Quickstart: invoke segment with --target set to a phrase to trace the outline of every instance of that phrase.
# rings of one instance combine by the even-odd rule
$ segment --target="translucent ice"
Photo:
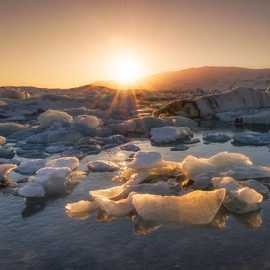
[[[164,223],[168,222],[172,222],[184,224],[209,224],[213,219],[217,213],[220,208],[225,197],[226,189],[219,189],[214,191],[195,191],[182,196],[165,196],[142,194],[134,194],[131,198],[132,203],[134,206],[136,211],[143,219],[148,220],[155,220]]]

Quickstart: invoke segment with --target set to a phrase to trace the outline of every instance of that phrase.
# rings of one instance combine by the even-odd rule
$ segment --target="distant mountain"
[[[152,75],[145,78],[135,84],[131,84],[124,87],[120,84],[114,81],[98,81],[87,85],[66,89],[52,89],[32,87],[14,87],[10,86],[4,87],[0,87],[0,91],[11,89],[22,91],[26,91],[34,94],[38,92],[43,93],[47,93],[47,91],[63,94],[63,90],[67,93],[83,92],[87,93],[90,91],[110,91],[123,88],[134,89],[159,90],[182,90],[192,89],[219,90],[219,91],[228,90],[240,87],[248,87],[256,89],[261,89],[270,88],[270,69],[256,69],[236,67],[225,67],[205,66],[205,67],[182,69],[182,70],[166,72]]]
[[[204,66],[206,67],[192,68],[156,74],[145,78],[140,82],[138,83],[137,87],[155,90],[187,89],[193,89],[197,88],[208,89],[233,89],[239,87],[264,88],[270,87],[270,69],[256,69],[236,67],[224,67]]]

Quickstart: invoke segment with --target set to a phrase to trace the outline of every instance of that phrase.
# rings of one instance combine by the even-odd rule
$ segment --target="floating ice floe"
[[[220,189],[213,191],[195,191],[182,196],[164,196],[144,194],[135,194],[131,196],[131,201],[135,209],[139,216],[146,220],[154,220],[163,223],[168,223],[191,224],[196,225],[209,224],[214,218],[221,206],[225,197],[226,192],[225,189]]]
[[[2,145],[6,143],[6,138],[2,136],[0,136],[0,145]]]
[[[17,166],[13,164],[0,164],[0,186],[3,185],[8,182],[9,178],[8,179],[8,174],[17,168]]]
[[[45,189],[46,195],[47,196],[53,196],[65,194],[67,190],[67,186],[66,186],[69,182],[71,178],[71,169],[67,167],[63,167],[59,168],[55,167],[44,167],[37,171],[35,176],[30,177],[30,181],[39,184]]]
[[[185,158],[182,162],[182,170],[185,175],[189,179],[193,180],[198,187],[207,187],[211,178],[219,176],[230,176],[238,180],[256,179],[261,178],[270,177],[270,167],[258,166],[254,165],[250,159],[246,156],[242,154],[238,153],[221,152],[209,158],[199,158],[190,155]]]
[[[166,126],[164,127],[151,129],[151,140],[153,143],[160,144],[164,144],[173,143],[179,141],[183,141],[193,137],[193,133],[190,128],[186,127],[178,127]]]
[[[248,186],[247,181],[243,182],[239,182],[231,177],[218,177],[212,179],[213,186],[216,188],[226,188],[226,197],[224,201],[224,206],[230,211],[238,214],[242,214],[251,212],[260,209],[260,204],[263,200],[263,196],[253,188]],[[259,185],[257,183],[251,182],[251,186],[254,186],[258,188]],[[262,187],[265,188],[265,186]]]
[[[102,121],[97,117],[92,115],[79,115],[74,119],[74,123],[82,125],[82,126],[87,128],[91,128],[95,129],[95,128],[99,127]]]
[[[262,146],[266,145],[270,145],[270,133],[249,132],[242,132],[244,133],[235,134],[233,138],[233,144],[238,145],[243,145],[241,146],[247,145]]]
[[[43,186],[41,184],[33,182],[26,183],[23,187],[18,190],[18,194],[23,197],[28,198],[37,198],[44,197],[45,195],[45,190]]]
[[[77,169],[79,167],[80,163],[78,159],[79,158],[73,157],[61,157],[63,158],[59,158],[50,160],[46,163],[46,167],[58,167],[56,168],[63,167],[67,167],[73,170]]]
[[[185,151],[189,149],[189,147],[183,144],[179,144],[175,146],[170,149],[172,151]]]
[[[126,144],[124,145],[123,145],[119,148],[122,150],[133,152],[135,152],[140,151],[140,147],[135,144]]]
[[[251,212],[260,209],[260,205],[263,200],[263,196],[259,193],[253,189],[248,187],[244,187],[239,189],[231,191],[228,195],[224,201],[224,206],[230,211],[238,214],[242,214]]]
[[[96,202],[94,201],[90,201],[83,200],[76,202],[72,203],[68,203],[65,207],[66,211],[68,211],[71,216],[81,216],[85,214],[88,214],[97,210],[98,208],[98,206]]]
[[[205,142],[206,143],[224,143],[230,140],[231,139],[230,136],[226,135],[227,134],[217,133],[210,133],[203,136],[204,143]]]
[[[89,191],[90,199],[93,200],[94,200],[99,197],[110,199],[112,199],[116,197],[123,192],[124,188],[124,185],[120,185],[122,186],[117,186],[110,188],[106,189],[94,190]]]
[[[162,158],[160,153],[158,152],[146,152],[140,151],[136,153],[134,157],[134,160],[128,164],[128,167],[136,170],[145,169],[147,169],[159,166],[162,162]]]
[[[71,124],[73,120],[72,116],[62,111],[54,110],[47,110],[47,111],[39,115],[38,120],[42,128],[47,128],[51,126],[56,123],[59,124],[63,125],[67,124]]]
[[[99,160],[95,161],[92,161],[88,163],[87,164],[89,170],[95,172],[111,172],[119,170],[119,166],[113,162],[110,161],[106,161]]]
[[[33,174],[41,168],[45,166],[46,162],[46,160],[44,159],[24,159],[19,165],[17,169],[17,171],[23,174],[29,174],[29,175]]]

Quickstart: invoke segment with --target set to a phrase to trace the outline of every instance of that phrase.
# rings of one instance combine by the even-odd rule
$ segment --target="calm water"
[[[255,221],[251,218],[247,221],[238,219],[230,215],[223,230],[212,227],[182,227],[175,225],[165,225],[147,235],[138,235],[135,231],[133,222],[128,218],[115,219],[110,222],[97,222],[95,214],[83,220],[76,219],[69,217],[65,214],[64,207],[66,203],[88,198],[88,190],[113,186],[111,174],[99,173],[90,175],[85,181],[81,182],[69,196],[49,201],[44,209],[26,218],[21,217],[24,206],[24,199],[0,193],[0,270],[17,270],[36,269],[40,270],[119,269],[216,269],[246,269],[270,269],[270,218],[269,201],[265,201],[261,213],[256,214]],[[164,158],[170,160],[180,160],[188,154],[195,154],[199,156],[209,156],[224,150],[244,153],[248,155],[258,164],[270,164],[270,153],[268,147],[234,147],[229,143],[204,145],[200,143],[192,146],[187,152],[171,152],[168,147],[160,148],[153,147],[147,142],[140,142],[141,147],[146,150],[157,149],[162,152]],[[98,158],[123,158],[116,150],[109,154],[100,154]],[[250,227],[258,221],[262,220],[262,224],[255,229]]]

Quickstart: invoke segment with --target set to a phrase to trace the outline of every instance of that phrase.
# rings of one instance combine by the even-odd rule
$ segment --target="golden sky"
[[[251,67],[270,67],[270,1],[266,0],[127,0],[95,0],[0,0],[0,85],[30,85],[48,87],[70,87],[90,83],[97,80],[108,80],[113,79],[112,63],[119,57],[126,55],[132,55],[139,61],[142,73],[146,75],[153,73],[190,67],[209,65],[219,65]]]

